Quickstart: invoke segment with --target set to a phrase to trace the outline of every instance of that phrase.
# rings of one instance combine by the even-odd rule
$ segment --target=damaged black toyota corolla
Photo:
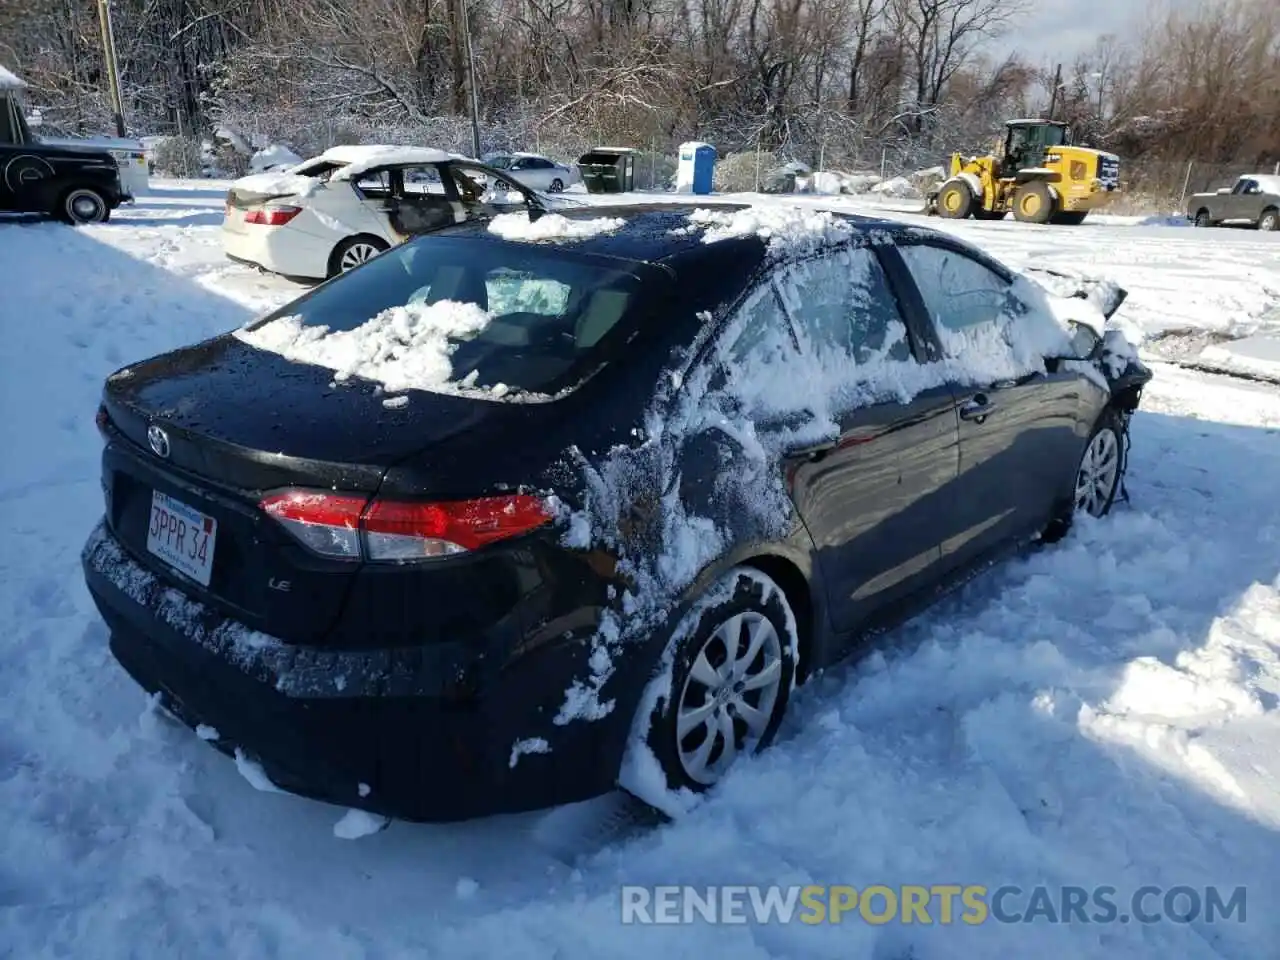
[[[407,242],[246,328],[127,368],[108,378],[100,411],[106,515],[83,552],[87,583],[110,630],[113,655],[138,682],[225,752],[243,752],[282,789],[399,818],[444,821],[587,799],[619,784],[664,809],[717,783],[737,756],[768,744],[796,685],[1014,547],[1064,534],[1076,512],[1105,515],[1123,484],[1130,417],[1151,374],[1105,321],[1124,295],[1100,288],[1063,300],[955,238],[890,222],[776,208],[665,206],[582,210],[529,223],[467,224]]]

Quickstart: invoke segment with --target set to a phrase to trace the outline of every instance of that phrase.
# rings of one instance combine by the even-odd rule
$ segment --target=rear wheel
[[[1280,229],[1280,212],[1275,208],[1269,208],[1263,212],[1258,222],[1258,229],[1265,231],[1274,231]]]
[[[562,180],[558,178],[552,180],[549,186],[549,192],[554,193],[558,193],[564,191],[564,185]]]
[[[1199,228],[1207,228],[1213,225],[1208,210],[1202,209],[1197,212],[1194,222],[1194,225]]]
[[[739,566],[721,578],[677,625],[668,651],[672,669],[654,679],[643,695],[633,731],[637,741],[646,745],[659,766],[667,791],[703,792],[718,783],[739,756],[760,751],[770,743],[781,723],[796,673],[798,641],[793,613],[785,593],[770,577],[753,568]],[[661,797],[646,796],[654,784],[628,782],[626,760],[622,785],[645,801],[661,808]]]
[[[330,260],[330,276],[347,272],[372,259],[389,248],[381,238],[365,235],[347,238],[335,248]]]
[[[1047,183],[1037,180],[1021,184],[1015,192],[1013,207],[1015,218],[1022,222],[1046,224],[1055,213],[1055,201]]]
[[[936,203],[939,216],[950,219],[963,219],[969,216],[974,206],[974,199],[972,191],[968,184],[962,180],[955,180],[947,183],[940,189]]]
[[[62,198],[59,213],[60,217],[71,224],[89,224],[106,222],[110,216],[110,208],[105,198],[97,191],[91,188],[80,187],[71,189]]]

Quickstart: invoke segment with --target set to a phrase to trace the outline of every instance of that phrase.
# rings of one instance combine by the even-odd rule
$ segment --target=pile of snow
[[[845,179],[842,174],[831,171],[821,171],[814,174],[808,181],[809,188],[811,192],[822,195],[837,195],[843,193],[845,189]]]
[[[922,198],[923,194],[908,178],[899,176],[870,185],[869,192],[877,195],[901,199],[913,199]]]
[[[17,75],[0,65],[0,90],[25,88],[26,84]]]
[[[690,226],[705,228],[702,241],[709,243],[736,237],[756,235],[767,241],[773,250],[812,248],[847,239],[853,234],[852,224],[829,211],[793,206],[761,204],[734,210],[699,208],[691,212],[687,218]]]
[[[521,212],[497,215],[489,224],[488,231],[506,240],[533,242],[551,240],[575,240],[584,239],[619,230],[626,222],[621,218],[604,218],[585,219],[569,218],[559,214],[544,214],[536,216]]]
[[[249,170],[255,174],[292,167],[302,163],[303,159],[287,147],[280,144],[272,144],[254,153],[249,163]]]
[[[240,193],[274,197],[290,196],[304,198],[313,194],[322,185],[316,178],[284,171],[253,174],[233,181],[231,185],[232,189]]]
[[[445,162],[452,159],[454,155],[432,148],[387,145],[337,146],[326,151],[317,160],[344,165],[331,175],[336,180],[351,180],[372,169],[391,164],[433,164]]]
[[[1214,367],[1227,371],[1280,382],[1280,335],[1259,335],[1234,341],[1207,346],[1198,357],[1200,365]]]
[[[465,390],[471,383],[454,380],[451,358],[460,341],[476,336],[495,316],[474,304],[447,300],[431,304],[414,303],[389,308],[352,330],[332,331],[324,325],[308,326],[297,316],[281,317],[260,326],[237,329],[233,335],[251,346],[283,356],[291,361],[317,365],[334,371],[337,382],[357,377],[383,384],[388,391],[422,390],[442,392]]]

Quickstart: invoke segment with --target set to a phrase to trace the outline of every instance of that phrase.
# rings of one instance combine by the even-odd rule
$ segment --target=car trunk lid
[[[372,498],[390,466],[427,447],[440,451],[432,472],[444,486],[468,490],[474,481],[466,458],[451,454],[465,433],[471,450],[478,431],[510,429],[505,420],[529,415],[532,407],[415,391],[409,405],[386,405],[386,393],[369,381],[333,382],[333,372],[315,365],[294,363],[226,335],[122,370],[108,379],[102,403],[110,442],[103,460],[109,526],[128,552],[168,582],[255,628],[289,642],[322,644],[339,615],[360,564],[358,560],[327,558],[311,553],[258,506],[268,492],[291,488],[346,492]],[[181,542],[169,530],[167,540],[187,551],[182,558],[165,554],[157,539],[170,514],[183,526]],[[210,548],[207,562],[200,558],[201,543]]]

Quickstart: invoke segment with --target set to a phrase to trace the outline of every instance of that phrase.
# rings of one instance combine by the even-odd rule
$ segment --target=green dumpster
[[[586,190],[590,193],[620,193],[633,191],[634,184],[635,151],[629,148],[609,147],[596,147],[580,157],[577,163]]]

